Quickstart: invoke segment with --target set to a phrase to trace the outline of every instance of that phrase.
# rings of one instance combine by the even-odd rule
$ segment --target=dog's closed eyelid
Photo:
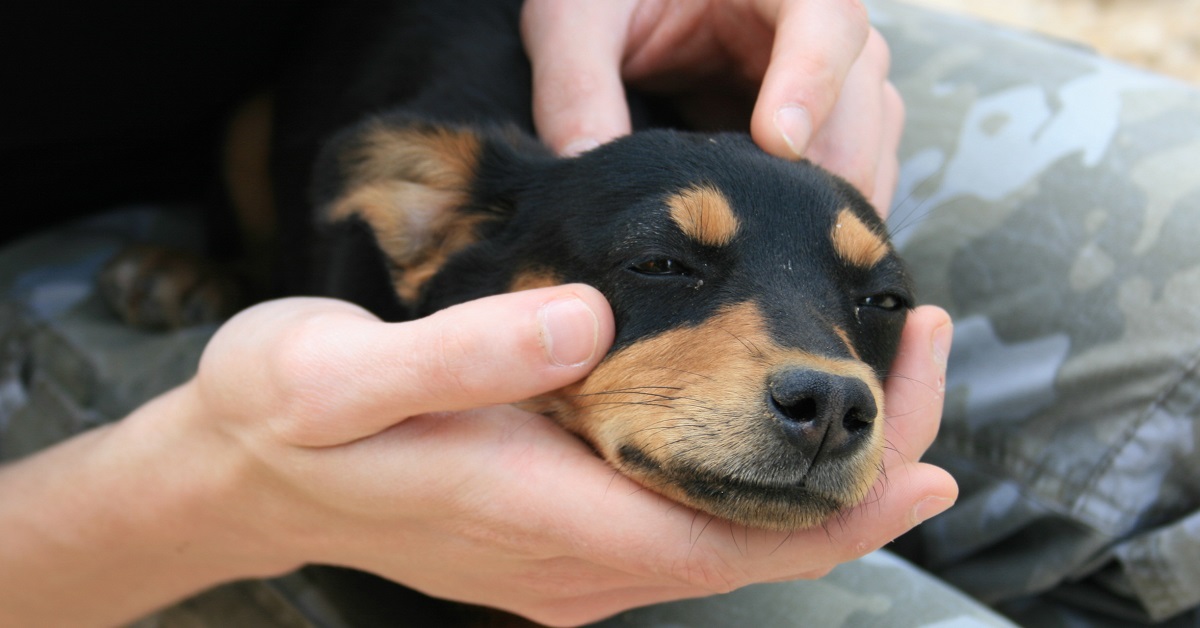
[[[629,269],[640,274],[654,276],[689,276],[693,273],[690,268],[678,260],[667,257],[658,257],[637,261],[630,265]]]

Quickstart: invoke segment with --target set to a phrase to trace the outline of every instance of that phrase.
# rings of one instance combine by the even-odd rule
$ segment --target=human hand
[[[574,154],[631,131],[623,84],[673,97],[682,113],[699,127],[746,128],[765,151],[786,158],[806,157],[851,181],[883,215],[889,209],[898,171],[897,152],[904,116],[902,99],[887,78],[890,60],[886,42],[869,24],[862,3],[837,0],[712,0],[682,3],[665,0],[611,0],[581,4],[556,0],[527,0],[522,13],[522,34],[533,68],[534,117],[539,134],[556,152]]]
[[[314,561],[371,571],[436,596],[502,608],[551,624],[587,622],[634,606],[730,590],[754,582],[821,576],[836,565],[876,549],[951,503],[957,490],[944,471],[917,462],[934,436],[940,415],[944,360],[934,359],[933,329],[949,322],[937,308],[918,308],[906,327],[893,378],[889,378],[886,475],[869,501],[823,529],[783,533],[736,529],[674,504],[618,475],[577,440],[544,417],[498,405],[563,385],[591,368],[611,342],[612,322],[601,296],[584,286],[564,286],[495,297],[459,306],[412,323],[382,324],[352,305],[324,300],[289,299],[252,308],[228,323],[208,346],[196,379],[185,388],[193,430],[216,435],[188,442],[224,444],[202,458],[227,463],[215,503],[227,517],[224,538],[255,540],[243,553],[260,555],[259,564],[287,567]],[[573,366],[552,366],[543,349],[541,323],[547,302],[586,304],[585,311],[574,311],[554,345]]]

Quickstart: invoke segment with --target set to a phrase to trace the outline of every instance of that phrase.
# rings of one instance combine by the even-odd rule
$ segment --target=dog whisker
[[[769,554],[773,555],[786,545],[794,536],[795,532],[789,530],[783,537],[773,550]],[[828,533],[828,530],[825,531]]]

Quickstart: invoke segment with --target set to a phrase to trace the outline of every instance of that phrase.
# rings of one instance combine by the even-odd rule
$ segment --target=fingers
[[[893,452],[900,455],[905,462],[916,462],[933,442],[939,427],[944,397],[946,366],[952,340],[952,324],[948,315],[937,306],[922,306],[911,312],[903,332],[899,349],[885,386],[886,412],[887,416],[885,437],[891,446]]]
[[[875,29],[871,29],[865,46],[847,75],[838,99],[826,121],[814,135],[806,155],[810,159],[845,178],[873,202],[883,216],[888,211],[896,170],[895,161],[904,119],[903,104],[898,93],[887,79],[891,56],[883,38]]]
[[[763,149],[778,156],[794,159],[805,155],[816,129],[821,128],[832,113],[841,92],[843,83],[867,41],[869,26],[865,10],[860,3],[841,0],[781,0],[774,2],[763,0],[759,9],[765,22],[777,24],[771,57],[751,121],[751,134]]]
[[[610,0],[588,3],[569,3],[552,0],[529,0],[522,9],[522,37],[532,65],[533,77],[533,110],[535,126],[539,136],[555,151],[564,155],[577,154],[630,131],[630,121],[620,69],[629,22],[636,4],[633,0]]]
[[[860,3],[814,0],[807,2],[783,2],[778,4],[778,26],[771,58],[751,121],[751,132],[757,143],[771,154],[792,159],[804,156],[843,177],[866,195],[884,218],[888,213],[898,173],[897,152],[904,120],[903,100],[887,78],[890,65],[890,52],[882,36],[870,25]]]
[[[375,434],[408,417],[419,414],[514,402],[555,389],[581,378],[602,358],[612,341],[613,323],[606,301],[595,289],[580,284],[495,296],[459,305],[411,322],[387,324],[348,304],[325,300],[289,300],[283,303],[288,312],[271,322],[257,321],[256,329],[279,329],[254,359],[267,363],[269,388],[276,390],[282,410],[274,420],[275,431],[292,444],[314,447],[342,444]]]

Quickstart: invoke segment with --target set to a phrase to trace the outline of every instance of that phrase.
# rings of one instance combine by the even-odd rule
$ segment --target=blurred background
[[[1200,0],[909,0],[913,3],[963,13],[969,13],[993,21],[1035,31],[1088,46],[1104,55],[1194,83],[1200,84]]]

